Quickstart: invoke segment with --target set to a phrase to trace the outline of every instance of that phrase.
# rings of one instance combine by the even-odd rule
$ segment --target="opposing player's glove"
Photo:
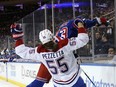
[[[108,23],[105,17],[100,17],[102,18],[97,17],[94,19],[96,19],[98,26],[103,25],[108,26]]]
[[[21,24],[17,24],[15,23],[10,26],[10,27],[13,39],[16,40],[18,40],[22,38],[24,34],[23,35],[22,25]]]

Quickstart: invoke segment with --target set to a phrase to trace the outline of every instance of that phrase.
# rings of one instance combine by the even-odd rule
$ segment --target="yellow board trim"
[[[3,80],[4,80],[11,83],[20,87],[26,87],[26,85],[16,81],[9,79],[8,79],[4,77],[0,76],[0,79]]]

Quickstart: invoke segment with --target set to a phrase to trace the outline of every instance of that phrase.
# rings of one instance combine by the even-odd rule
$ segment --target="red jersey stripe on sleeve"
[[[16,47],[22,44],[24,44],[22,39],[20,39],[16,41],[15,46]]]

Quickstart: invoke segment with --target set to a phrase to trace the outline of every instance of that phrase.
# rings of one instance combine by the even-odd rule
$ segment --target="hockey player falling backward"
[[[96,18],[92,20],[87,19],[83,20],[79,18],[81,17],[78,17],[78,18],[70,20],[62,24],[59,29],[56,35],[57,39],[56,37],[57,41],[58,41],[62,40],[66,38],[77,37],[78,31],[77,23],[79,22],[83,23],[86,28],[89,28],[93,26],[97,25],[101,26],[99,25],[106,25],[107,27],[108,23],[107,24],[106,19],[102,17],[103,18],[100,18],[96,17]],[[51,78],[51,76],[47,69],[46,68],[42,63],[41,65],[37,75],[36,79],[27,86],[28,87],[43,87],[44,83],[48,83]]]
[[[32,49],[28,47],[27,47],[23,44],[23,40],[21,38],[16,41],[16,46],[15,48],[16,54],[23,58],[31,59],[35,59],[41,61],[47,68],[52,76],[53,82],[55,87],[86,87],[86,86],[83,80],[80,76],[80,72],[81,70],[79,66],[77,63],[73,53],[73,50],[75,50],[84,46],[88,43],[89,39],[88,34],[87,35],[86,30],[81,22],[79,22],[77,23],[78,27],[78,37],[69,39],[67,38],[58,42],[59,43],[54,42],[54,37],[52,33],[47,29],[40,31],[39,36],[40,42],[41,40],[42,45],[38,46],[36,49]],[[19,34],[13,34],[13,36],[15,39],[21,36],[23,34],[17,35]],[[21,29],[19,24],[15,26],[20,28],[18,29]],[[35,54],[31,53],[34,52],[35,52]]]

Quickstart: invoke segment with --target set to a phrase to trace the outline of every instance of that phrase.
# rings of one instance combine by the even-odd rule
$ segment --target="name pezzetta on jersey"
[[[47,53],[43,53],[42,55],[43,59],[51,59],[61,57],[65,54],[64,53],[61,49],[61,51],[59,51],[52,53],[53,52]]]
[[[69,39],[65,39],[58,42],[58,49],[54,52],[46,50],[43,46],[39,47],[38,46],[35,50],[35,54],[34,51],[30,52],[30,50],[33,50],[28,47],[26,47],[23,43],[21,46],[21,44],[15,48],[17,54],[23,58],[31,59],[35,59],[41,61],[48,69],[52,76],[54,84],[59,87],[72,87],[77,81],[80,75],[80,71],[81,71],[79,66],[78,65],[73,53],[73,50],[75,50],[81,47],[82,47],[88,43],[89,39],[87,34],[85,33],[80,33],[79,32],[78,37],[71,39],[73,38]]]

